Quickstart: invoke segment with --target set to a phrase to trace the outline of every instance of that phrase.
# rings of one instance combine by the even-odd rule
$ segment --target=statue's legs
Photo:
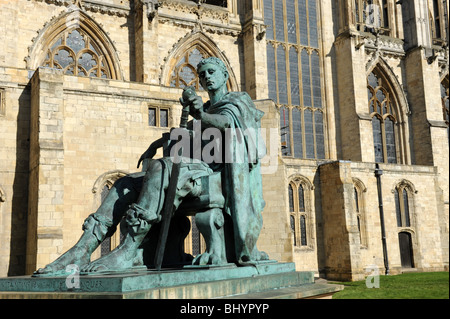
[[[200,232],[203,236],[206,244],[206,252],[197,256],[193,261],[193,264],[202,265],[218,265],[227,263],[225,244],[224,225],[224,216],[221,208],[217,208],[202,212],[195,214],[195,222]]]
[[[64,273],[67,265],[74,264],[81,266],[89,263],[91,255],[105,238],[112,235],[131,203],[135,202],[138,197],[142,183],[144,173],[136,173],[124,177],[118,180],[110,190],[107,196],[97,211],[86,219],[83,225],[83,234],[77,243],[70,249],[56,260],[45,267],[37,270],[34,275],[56,274]]]
[[[144,239],[150,230],[152,224],[160,221],[160,213],[164,204],[165,192],[168,186],[169,182],[168,172],[163,161],[155,160],[150,163],[142,184],[142,190],[135,203],[131,204],[126,212],[126,222],[128,231],[125,237],[119,246],[108,254],[80,268],[82,272],[91,272],[113,270],[121,270],[128,269],[134,266],[142,265],[142,253],[140,247]]]

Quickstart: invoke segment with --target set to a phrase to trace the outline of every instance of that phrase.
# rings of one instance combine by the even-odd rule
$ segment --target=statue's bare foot
[[[228,261],[224,260],[215,254],[213,253],[204,252],[204,253],[197,255],[192,262],[193,265],[220,265],[228,263],[226,262]]]
[[[90,259],[90,254],[87,248],[75,246],[61,256],[53,262],[47,265],[43,268],[36,270],[33,274],[33,276],[48,275],[63,275],[67,273],[71,273],[71,271],[66,272],[66,266],[74,264],[80,266],[89,263]]]
[[[143,264],[141,255],[136,243],[132,242],[131,238],[127,237],[124,242],[115,249],[108,254],[92,262],[81,267],[81,272],[94,272],[117,271],[121,271],[129,269],[135,266],[139,266]]]

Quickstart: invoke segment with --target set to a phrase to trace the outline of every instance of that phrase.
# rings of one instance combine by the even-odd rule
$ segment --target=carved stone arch
[[[395,193],[395,190],[400,188],[404,188],[406,189],[413,194],[417,194],[418,192],[415,187],[413,183],[405,179],[400,179],[402,180],[397,180],[395,181],[391,190],[392,193]]]
[[[367,189],[363,182],[358,178],[353,177],[352,180],[353,184],[362,192],[367,192]]]
[[[290,176],[289,179],[290,182],[294,182],[301,183],[306,186],[308,190],[314,190],[315,188],[314,186],[307,177],[304,176],[299,174],[294,174]]]
[[[33,39],[34,44],[28,48],[29,54],[25,59],[28,69],[34,70],[39,67],[44,65],[44,63],[51,47],[63,33],[72,31],[78,29],[82,31],[94,44],[97,48],[103,60],[102,61],[108,69],[109,73],[107,78],[122,80],[124,77],[120,66],[119,59],[114,43],[100,25],[87,15],[85,11],[75,6],[70,6],[67,11],[63,12],[60,16],[54,18],[45,24],[44,28],[40,30],[38,36]]]
[[[196,47],[210,57],[216,57],[220,59],[224,62],[229,74],[229,78],[227,86],[230,91],[238,91],[239,89],[237,80],[234,72],[228,59],[222,50],[220,50],[216,43],[212,40],[202,31],[195,31],[188,34],[177,42],[173,47],[168,56],[164,59],[164,63],[161,69],[162,69],[160,80],[160,84],[164,86],[170,86],[170,84],[172,73],[177,64],[186,52]]]
[[[372,72],[382,79],[383,86],[389,93],[392,110],[391,114],[396,117],[395,132],[396,156],[399,163],[410,164],[411,160],[411,154],[408,136],[410,136],[409,129],[409,124],[408,117],[411,113],[406,95],[400,82],[392,69],[382,56],[378,56],[374,61],[367,66],[367,79]]]
[[[401,84],[392,69],[383,57],[379,56],[367,67],[367,76],[374,71],[378,74],[382,76],[388,88],[392,94],[395,103],[398,119],[401,123],[407,122],[406,116],[409,116],[411,113],[407,99],[406,95]]]

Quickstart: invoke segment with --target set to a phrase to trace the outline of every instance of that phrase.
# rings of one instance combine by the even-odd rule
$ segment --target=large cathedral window
[[[266,26],[269,97],[275,102],[280,112],[280,128],[282,151],[283,156],[290,156],[295,158],[322,159],[326,158],[324,129],[325,113],[323,106],[323,87],[321,77],[322,52],[319,43],[318,6],[320,1],[314,0],[264,0],[264,19]]]
[[[373,137],[375,157],[375,162],[380,163],[397,163],[396,130],[397,119],[396,119],[390,92],[388,90],[382,78],[376,75],[372,72],[368,77],[368,100],[369,112],[372,118]]]
[[[99,45],[85,32],[79,28],[68,30],[63,32],[53,40],[48,49],[46,57],[43,66],[53,68],[62,69],[66,75],[72,75],[105,78],[112,78],[110,67]]]

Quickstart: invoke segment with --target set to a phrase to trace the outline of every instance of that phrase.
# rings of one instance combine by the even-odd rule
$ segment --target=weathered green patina
[[[45,276],[66,275],[66,266],[78,265],[82,272],[89,273],[125,271],[137,267],[154,268],[155,251],[161,251],[158,239],[167,236],[167,244],[163,243],[164,265],[194,264],[199,265],[251,265],[268,258],[267,254],[258,250],[256,244],[262,225],[262,211],[265,205],[262,194],[262,183],[260,167],[260,160],[265,154],[265,147],[259,132],[261,119],[264,113],[256,109],[248,94],[241,92],[227,92],[228,73],[223,62],[216,58],[208,58],[199,63],[198,72],[201,85],[208,92],[210,100],[206,103],[188,87],[179,101],[194,119],[180,128],[172,129],[170,138],[166,135],[151,144],[139,160],[138,167],[142,162],[146,163],[145,170],[124,177],[117,181],[98,210],[87,218],[83,226],[84,232],[78,243],[54,262],[36,271],[34,276]],[[196,258],[184,253],[183,242],[189,231],[188,215],[194,215],[197,226],[205,239],[207,250]],[[126,221],[127,233],[121,244],[109,254],[91,262],[90,256],[105,238],[112,235],[122,220]],[[159,147],[165,147],[165,158],[153,159]],[[195,134],[208,137],[198,145]],[[167,231],[160,225],[169,219],[171,224]],[[172,180],[175,191],[171,193],[169,185]],[[163,210],[173,213],[162,215]]]

